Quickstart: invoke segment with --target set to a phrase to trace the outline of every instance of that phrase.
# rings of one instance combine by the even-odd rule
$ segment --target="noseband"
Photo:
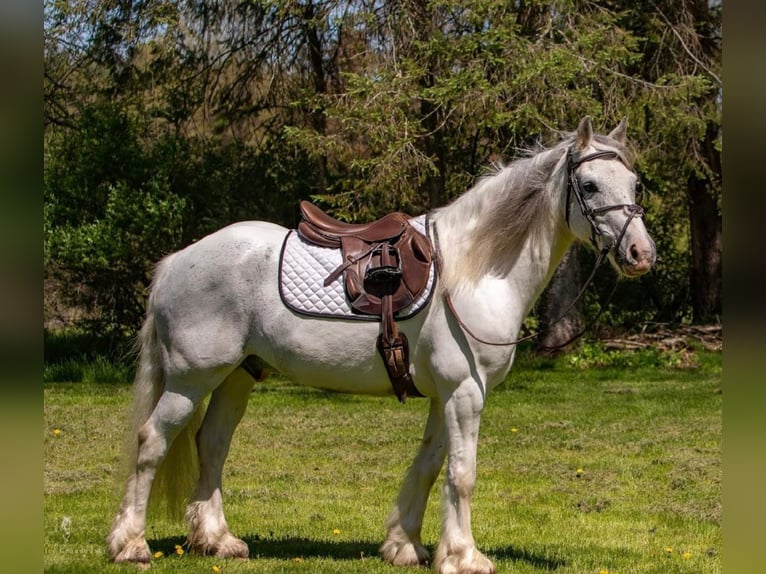
[[[572,147],[567,152],[567,170],[568,178],[565,219],[567,225],[571,230],[570,221],[570,205],[572,193],[575,196],[582,214],[591,226],[591,241],[594,247],[598,249],[598,245],[595,236],[603,234],[596,220],[596,216],[611,211],[624,209],[628,212],[628,216],[621,230],[613,244],[601,249],[601,259],[613,248],[617,248],[622,240],[630,223],[634,217],[643,217],[645,211],[639,204],[615,204],[597,208],[591,208],[585,200],[582,188],[576,174],[577,168],[584,163],[597,159],[613,159],[622,160],[616,152],[606,150],[598,151],[580,158],[575,161],[573,157]]]

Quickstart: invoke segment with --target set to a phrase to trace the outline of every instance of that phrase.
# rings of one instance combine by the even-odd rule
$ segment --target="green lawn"
[[[721,354],[699,353],[692,366],[677,370],[665,363],[618,361],[606,367],[565,359],[554,362],[526,359],[516,366],[508,380],[489,397],[482,423],[473,516],[474,533],[478,546],[495,561],[500,573],[721,573]],[[377,549],[385,533],[382,525],[396,496],[401,478],[417,447],[427,412],[425,400],[411,400],[403,407],[394,400],[325,394],[276,379],[255,387],[247,413],[238,430],[225,471],[224,494],[230,528],[250,544],[250,561],[221,560],[175,553],[186,537],[182,525],[159,517],[152,519],[146,533],[152,550],[165,554],[151,563],[153,572],[398,572],[378,559]],[[103,542],[118,501],[112,478],[120,455],[123,415],[130,398],[129,386],[122,383],[47,383],[44,388],[45,518],[44,563],[46,572],[136,572],[136,567],[109,564]],[[435,487],[426,517],[424,541],[433,548],[439,535],[440,480]]]

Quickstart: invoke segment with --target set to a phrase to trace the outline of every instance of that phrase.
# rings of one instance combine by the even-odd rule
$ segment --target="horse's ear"
[[[576,134],[576,148],[582,150],[588,147],[593,136],[593,130],[590,116],[585,116],[578,126]]]
[[[623,117],[619,124],[613,131],[609,133],[609,137],[615,140],[620,144],[624,145],[626,141],[627,118]]]

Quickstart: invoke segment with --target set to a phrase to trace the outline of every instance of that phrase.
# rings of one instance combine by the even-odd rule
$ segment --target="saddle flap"
[[[345,269],[345,289],[351,307],[362,314],[380,315],[382,308],[382,298],[387,295],[392,295],[392,309],[395,313],[411,304],[425,289],[429,278],[432,259],[432,249],[428,239],[413,229],[408,229],[397,243],[384,244],[378,249],[374,249]],[[355,238],[343,238],[343,254],[354,252],[361,253],[368,244]]]

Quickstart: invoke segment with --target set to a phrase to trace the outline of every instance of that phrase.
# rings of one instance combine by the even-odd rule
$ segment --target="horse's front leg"
[[[395,506],[386,523],[388,531],[386,539],[379,550],[386,561],[398,566],[414,566],[426,563],[430,557],[429,553],[421,543],[421,528],[429,494],[436,479],[443,465],[446,451],[446,438],[444,430],[443,407],[438,399],[431,399],[429,413],[422,442],[415,458],[407,473]]]
[[[445,403],[444,415],[448,444],[448,459],[445,486],[442,530],[435,558],[435,567],[440,574],[491,574],[495,572],[494,564],[476,548],[471,529],[471,499],[476,477],[476,464],[477,444],[480,421],[484,400],[482,388],[474,380],[468,380],[458,387]]]
[[[224,516],[222,493],[222,472],[234,431],[245,412],[249,396],[255,380],[242,369],[236,369],[213,393],[202,425],[197,435],[197,444],[200,467],[200,476],[192,500],[187,509],[186,517],[189,528],[188,543],[191,549],[201,554],[228,557],[247,558],[249,554],[248,546],[244,541],[231,534]]]

